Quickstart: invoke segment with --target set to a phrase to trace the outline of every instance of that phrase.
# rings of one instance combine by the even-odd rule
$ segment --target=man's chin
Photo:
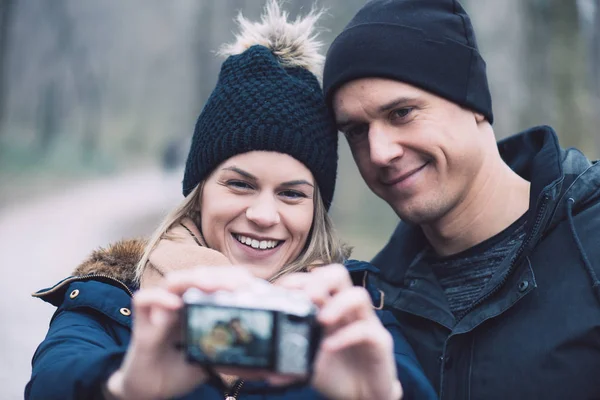
[[[431,210],[427,210],[415,207],[393,207],[398,217],[405,223],[412,225],[427,225],[435,223],[440,218],[439,213],[433,212]]]

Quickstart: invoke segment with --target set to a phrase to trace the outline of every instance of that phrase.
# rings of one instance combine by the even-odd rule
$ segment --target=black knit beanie
[[[303,21],[282,24],[288,15],[281,13],[276,2],[270,2],[260,30],[258,24],[241,23],[243,31],[238,37],[238,43],[229,47],[229,56],[222,65],[217,84],[197,120],[183,178],[183,193],[185,197],[220,164],[232,156],[253,151],[272,151],[288,154],[304,164],[313,174],[327,210],[333,198],[337,167],[337,132],[333,118],[326,106],[320,84],[314,73],[320,69],[323,57],[315,51],[319,44],[310,33],[314,22],[318,16],[312,13]],[[262,35],[264,40],[256,40],[257,34]]]
[[[464,107],[483,114],[489,122],[493,122],[492,104],[487,80],[485,63],[478,51],[474,31],[467,14],[457,0],[371,0],[360,10],[335,40],[328,51],[325,64],[323,83],[326,100],[331,103],[334,92],[345,83],[359,78],[374,77],[388,78],[411,84],[438,95]]]

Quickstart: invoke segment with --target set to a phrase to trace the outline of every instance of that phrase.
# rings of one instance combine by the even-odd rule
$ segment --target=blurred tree
[[[9,42],[10,24],[12,20],[13,10],[16,3],[14,0],[0,0],[0,136],[2,132],[5,110],[5,106],[7,95],[7,87],[6,82],[8,79],[6,71],[7,70],[8,48]]]
[[[588,56],[588,80],[590,89],[588,106],[593,122],[591,134],[595,137],[595,155],[600,158],[600,133],[597,128],[600,127],[600,0],[577,0],[577,4],[582,35],[587,44],[586,48]]]
[[[588,103],[589,91],[585,44],[580,34],[577,5],[575,1],[553,0],[527,0],[523,5],[530,30],[526,36],[526,67],[530,81],[530,95],[528,105],[522,116],[525,125],[533,125],[542,123],[552,125],[558,133],[563,147],[576,147],[590,153],[595,153],[593,134],[593,117]]]
[[[196,70],[198,83],[197,86],[197,100],[198,104],[204,104],[213,89],[214,83],[211,78],[214,76],[214,54],[210,51],[214,49],[214,26],[217,19],[217,10],[216,9],[221,2],[203,1],[197,10],[198,14],[198,19],[196,39],[194,44],[197,52],[197,65]]]
[[[522,11],[522,0],[463,0],[462,2],[470,16],[476,32],[479,49],[487,65],[487,73],[494,106],[494,128],[497,139],[502,139],[523,129],[523,124],[520,120],[520,116],[524,109],[528,109],[527,100],[529,87],[526,72],[524,50],[524,39],[527,23]]]
[[[594,135],[596,144],[596,157],[600,158],[600,78],[600,0],[596,0],[594,10],[594,18],[592,24],[592,31],[593,33],[591,41],[591,53],[590,74],[592,78],[594,94],[593,115],[595,116],[596,120],[592,134]]]
[[[89,164],[94,157],[100,136],[101,93],[97,77],[93,70],[90,59],[89,52],[86,46],[78,43],[74,20],[68,6],[68,0],[57,0],[51,3],[46,3],[47,15],[55,20],[57,40],[55,58],[63,58],[75,88],[75,105],[80,111],[82,127],[81,132],[81,159],[84,164]],[[45,96],[43,101],[59,101],[55,91],[53,96]],[[59,107],[48,106],[44,109],[61,111]],[[55,130],[53,137],[59,134],[59,130]],[[41,132],[45,132],[44,127]]]
[[[40,155],[46,155],[52,144],[57,138],[61,122],[60,115],[61,105],[60,101],[61,97],[57,95],[57,85],[55,81],[48,81],[44,87],[39,100],[37,116],[38,116],[38,139],[35,144]]]

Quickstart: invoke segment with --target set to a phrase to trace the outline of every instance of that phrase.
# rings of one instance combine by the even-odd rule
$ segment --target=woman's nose
[[[280,218],[278,210],[274,201],[267,200],[263,198],[264,199],[258,199],[256,202],[246,209],[246,215],[247,219],[261,227],[269,227],[277,224],[280,222]]]

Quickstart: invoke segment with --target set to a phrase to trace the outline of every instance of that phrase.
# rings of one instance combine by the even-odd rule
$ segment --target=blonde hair
[[[288,273],[309,271],[315,267],[336,263],[343,263],[350,255],[351,249],[340,241],[325,207],[317,185],[315,187],[313,199],[314,205],[313,221],[310,234],[302,251],[296,259],[281,267],[282,268],[268,280],[273,281]],[[150,255],[161,239],[169,240],[168,230],[173,226],[180,223],[185,217],[189,217],[201,231],[201,215],[198,210],[200,206],[203,186],[203,182],[194,188],[184,200],[163,219],[148,241],[143,254],[136,268],[136,279],[139,283],[148,263]]]

